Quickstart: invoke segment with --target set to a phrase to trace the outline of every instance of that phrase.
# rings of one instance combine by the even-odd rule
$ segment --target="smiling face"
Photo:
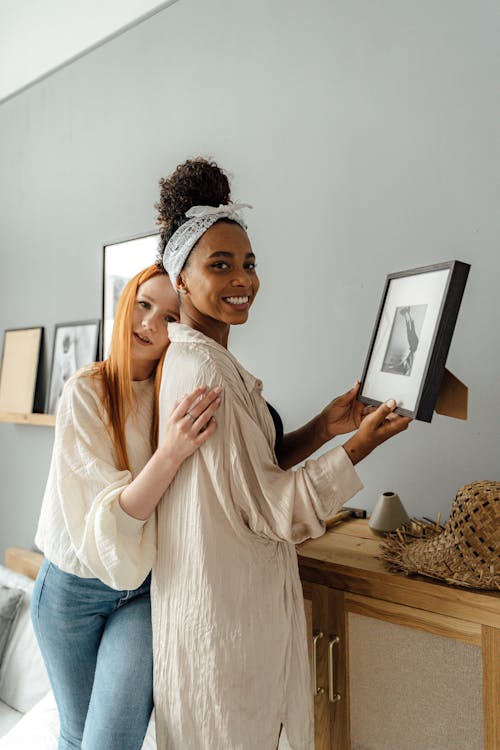
[[[259,288],[259,282],[255,269],[255,259],[248,236],[238,224],[221,221],[215,224],[202,235],[189,257],[188,261],[177,281],[178,288],[185,293],[182,298],[181,321],[226,345],[230,325],[238,325],[246,322],[252,304]]]
[[[150,376],[156,364],[162,355],[169,343],[167,328],[168,322],[174,322],[179,320],[179,309],[177,295],[170,282],[169,278],[164,274],[159,274],[149,279],[140,285],[137,292],[134,308],[132,327],[132,338],[131,351],[133,380],[142,380]]]

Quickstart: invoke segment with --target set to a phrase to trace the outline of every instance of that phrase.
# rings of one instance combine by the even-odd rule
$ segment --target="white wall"
[[[415,422],[406,434],[383,446],[359,466],[365,489],[352,503],[371,508],[381,490],[397,490],[411,515],[447,515],[455,491],[468,480],[498,478],[498,410],[500,405],[497,282],[499,277],[500,175],[500,17],[497,2],[369,0],[256,0],[251,4],[226,0],[183,0],[0,106],[0,229],[1,235],[0,328],[40,324],[47,326],[49,349],[54,323],[100,316],[101,244],[154,229],[157,180],[190,155],[211,155],[234,174],[234,195],[255,205],[248,221],[263,283],[248,324],[232,333],[231,348],[247,367],[264,380],[266,397],[279,409],[289,429],[303,422],[360,376],[386,273],[454,258],[473,263],[448,362],[449,368],[470,386],[470,416],[467,423],[436,416],[431,425]],[[0,425],[1,517],[0,543],[30,544],[41,499],[53,434],[48,428]]]

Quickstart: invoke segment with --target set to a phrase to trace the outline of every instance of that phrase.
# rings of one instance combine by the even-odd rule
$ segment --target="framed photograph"
[[[156,257],[159,234],[156,233],[134,237],[123,241],[103,245],[103,273],[102,296],[102,335],[101,358],[108,356],[117,302],[126,283],[138,272],[155,262]]]
[[[361,380],[359,400],[367,404],[378,405],[391,397],[397,400],[397,413],[427,422],[431,421],[443,377],[446,361],[469,271],[469,264],[454,260],[438,264],[390,274],[387,277]]]
[[[64,385],[71,375],[83,366],[96,361],[98,352],[100,320],[94,320],[56,324],[55,329],[51,370],[46,403],[46,414],[56,414],[58,404]]]
[[[43,327],[31,327],[33,328],[11,329],[4,331],[2,359],[0,374],[0,411],[29,414],[41,408],[40,397],[40,362],[43,339]]]

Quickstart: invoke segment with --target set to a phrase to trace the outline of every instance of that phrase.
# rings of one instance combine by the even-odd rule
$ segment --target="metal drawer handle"
[[[329,700],[331,703],[335,703],[341,700],[341,695],[334,692],[334,659],[333,654],[334,646],[340,642],[340,636],[335,636],[330,639],[328,647],[328,669],[329,691]]]
[[[312,662],[313,680],[313,694],[314,696],[322,694],[325,692],[324,688],[317,686],[317,643],[319,639],[323,638],[323,632],[318,632],[313,638]]]

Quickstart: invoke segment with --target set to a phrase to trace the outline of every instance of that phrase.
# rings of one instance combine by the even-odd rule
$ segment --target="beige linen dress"
[[[227,350],[197,331],[179,323],[168,326],[171,343],[167,355],[160,398],[160,413],[165,421],[176,399],[201,384],[224,386],[223,400],[217,415],[218,430],[180,469],[160,505],[158,515],[158,556],[153,571],[152,596],[157,736],[158,750],[275,750],[281,723],[293,750],[313,750],[313,718],[303,599],[294,544],[324,533],[324,521],[362,487],[351,463],[342,447],[337,447],[295,471],[283,471],[277,465],[274,453],[274,426],[262,394],[262,383],[244,370]]]

